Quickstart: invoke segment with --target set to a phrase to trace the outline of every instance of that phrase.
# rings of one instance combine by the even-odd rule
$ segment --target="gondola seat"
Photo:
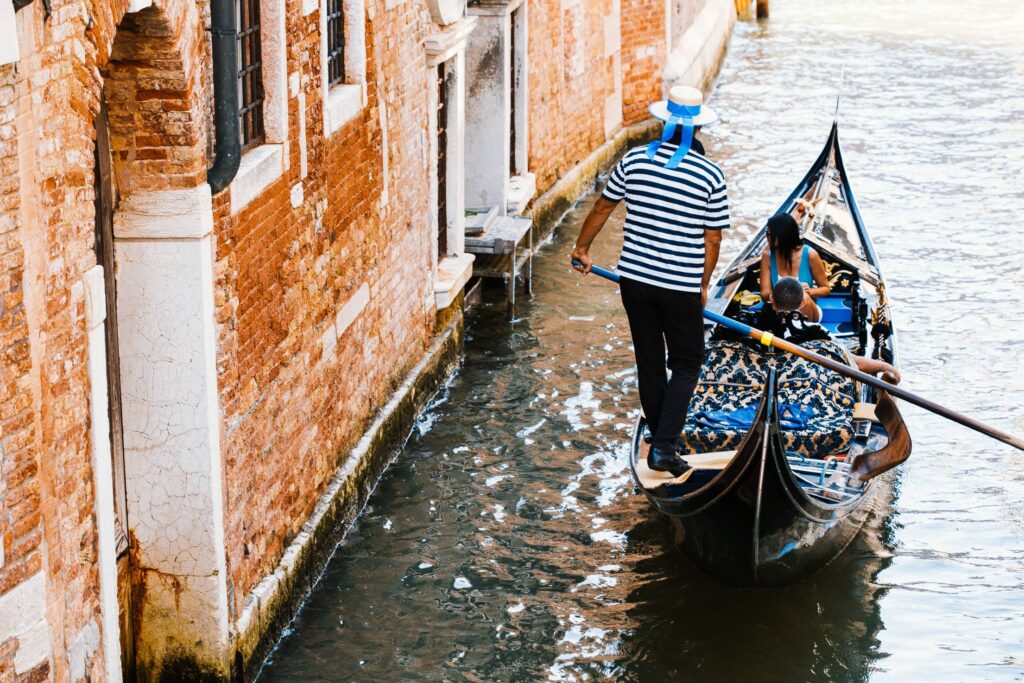
[[[710,343],[682,436],[685,452],[702,453],[736,449],[750,429],[750,422],[762,398],[769,367],[775,366],[784,445],[792,453],[818,458],[847,452],[853,435],[852,423],[856,392],[854,382],[798,357],[767,352],[736,341],[718,341]],[[850,360],[840,345],[830,340],[806,343],[808,348],[846,363]]]

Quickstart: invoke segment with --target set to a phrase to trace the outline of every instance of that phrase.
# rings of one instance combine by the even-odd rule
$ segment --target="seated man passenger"
[[[760,287],[762,299],[766,304],[771,300],[773,288],[781,277],[793,277],[800,281],[804,294],[799,309],[805,319],[816,322],[821,320],[822,312],[814,300],[830,293],[831,289],[822,260],[816,250],[804,244],[796,221],[789,213],[780,213],[771,217],[767,224],[768,247],[762,252],[760,272]]]
[[[799,310],[805,299],[805,288],[800,281],[792,277],[781,277],[773,288],[770,303],[766,303],[760,310],[757,327],[794,344],[803,344],[810,341],[831,339],[829,332],[817,322],[808,321]],[[882,373],[882,378],[892,384],[898,384],[901,378],[897,369],[885,361],[858,356],[853,356],[858,368],[862,372],[875,375]]]

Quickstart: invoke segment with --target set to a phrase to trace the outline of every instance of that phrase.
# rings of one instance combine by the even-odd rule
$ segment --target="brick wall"
[[[665,20],[666,10],[664,0],[622,0],[622,45],[624,122],[629,125],[650,117],[647,111],[649,104],[661,98],[663,94],[662,71],[667,53]]]
[[[0,574],[0,595],[8,593],[42,568],[43,562],[41,546],[43,535],[40,504],[38,421],[34,408],[32,361],[26,312],[24,284],[25,260],[20,238],[20,207],[19,161],[14,133],[19,101],[20,80],[12,67],[0,67],[0,211],[0,265],[2,272],[0,283],[0,407]],[[14,678],[14,661],[19,642],[14,638],[0,635],[0,680]],[[44,677],[49,669],[48,663],[42,663],[36,672]]]
[[[613,60],[605,56],[604,18],[613,8],[613,0],[530,0],[529,11],[530,144],[529,151],[529,169],[537,175],[538,189],[541,193],[605,141],[604,120],[605,99],[614,91]]]
[[[355,118],[329,137],[325,136],[320,62],[319,11],[304,13],[303,0],[286,0],[286,169],[242,210],[232,212],[231,191],[214,197],[214,291],[228,589],[235,616],[252,587],[272,569],[375,412],[423,354],[436,321],[431,266],[435,240],[430,205],[430,109],[436,74],[426,63],[424,37],[437,30],[421,0],[366,0],[366,102]],[[0,614],[0,680],[103,678],[97,545],[90,443],[88,354],[82,277],[94,264],[93,120],[103,101],[108,106],[115,177],[123,197],[134,193],[193,187],[204,182],[210,146],[211,104],[208,3],[162,0],[152,9],[125,16],[127,0],[54,0],[52,16],[44,20],[40,1],[18,14],[22,60],[0,68],[0,590],[1,601],[28,587],[46,589],[40,617],[48,653],[27,670],[14,670],[24,642],[3,636],[8,615]],[[616,0],[529,0],[530,167],[542,192],[607,140],[605,103],[615,90],[615,58],[607,54],[606,18],[620,3]],[[627,123],[644,118],[646,105],[659,95],[665,6],[654,0],[621,0],[623,114]]]
[[[125,3],[110,2],[94,13],[80,3],[55,3],[47,21],[38,2],[18,14],[22,58],[17,66],[0,67],[0,252],[3,272],[0,287],[0,340],[3,384],[0,395],[0,527],[4,558],[0,566],[0,600],[6,600],[0,624],[21,634],[0,644],[0,676],[5,680],[66,680],[88,676],[97,681],[105,677],[103,660],[99,653],[96,546],[89,426],[89,410],[83,273],[96,263],[93,253],[92,122],[99,100],[97,70],[113,32],[113,17],[123,12]],[[46,630],[39,629],[32,612],[39,607]]]
[[[235,216],[229,216],[225,196],[218,197],[217,296],[221,336],[218,357],[219,383],[224,408],[227,552],[236,609],[254,584],[271,571],[368,420],[424,351],[433,322],[428,170],[424,165],[428,95],[436,77],[426,65],[423,39],[431,25],[421,2],[370,2],[366,26],[367,102],[358,116],[326,140],[324,132],[317,15],[302,16],[300,2],[287,3],[288,74],[297,74],[304,97],[309,176],[301,178],[298,96],[289,96],[290,165],[281,178]],[[365,284],[370,301],[338,338],[330,331],[340,312]],[[386,113],[388,174],[384,177],[382,105]],[[296,186],[302,184],[302,204],[294,209],[290,199]]]

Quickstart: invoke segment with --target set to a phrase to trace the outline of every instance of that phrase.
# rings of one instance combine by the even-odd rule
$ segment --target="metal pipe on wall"
[[[207,177],[212,193],[216,194],[227,187],[235,177],[239,167],[241,151],[238,93],[238,52],[237,23],[234,0],[211,0],[211,27],[215,132],[215,162],[208,168]]]

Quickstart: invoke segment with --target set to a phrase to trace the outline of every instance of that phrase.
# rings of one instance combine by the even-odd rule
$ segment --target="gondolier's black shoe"
[[[652,448],[648,454],[647,463],[649,469],[661,472],[669,472],[675,477],[679,477],[692,469],[675,451],[666,449],[656,448]]]

